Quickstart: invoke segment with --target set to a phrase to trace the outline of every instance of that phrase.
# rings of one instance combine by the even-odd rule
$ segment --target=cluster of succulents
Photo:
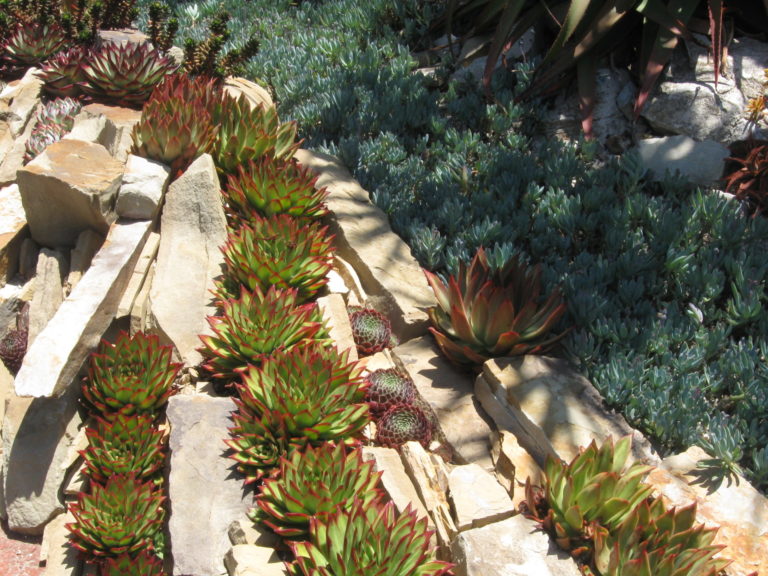
[[[89,49],[80,45],[76,45],[57,53],[43,62],[40,67],[40,75],[44,82],[43,89],[49,94],[60,97],[76,97],[81,95],[80,84],[86,80],[81,64],[89,59]]]
[[[75,521],[68,524],[71,544],[80,551],[87,562],[96,564],[100,575],[160,575],[164,573],[161,559],[164,553],[163,522],[165,517],[162,469],[165,457],[166,434],[158,427],[159,413],[173,389],[173,382],[181,365],[171,363],[171,346],[160,346],[158,337],[138,332],[133,337],[122,331],[113,344],[103,340],[97,352],[92,353],[89,376],[83,387],[83,396],[94,412],[92,422],[85,428],[89,446],[80,452],[85,464],[84,471],[89,480],[89,489],[78,494],[78,501],[69,507]]]
[[[26,143],[26,149],[24,158],[25,162],[29,162],[42,152],[48,145],[59,140],[72,129],[75,117],[82,107],[80,102],[70,97],[65,97],[52,100],[45,104],[39,113],[35,124]]]
[[[350,306],[348,310],[349,318],[354,342],[359,353],[363,355],[371,355],[397,345],[397,340],[393,333],[389,319],[382,313],[370,307]]]
[[[713,545],[716,530],[695,522],[695,506],[667,509],[662,499],[652,499],[652,486],[642,482],[652,467],[636,462],[628,466],[631,449],[631,435],[614,442],[610,437],[599,449],[594,441],[567,464],[550,457],[546,465],[544,486],[540,490],[526,482],[526,500],[522,509],[549,533],[561,548],[568,551],[586,566],[587,573],[597,576],[637,576],[650,574],[668,576],[716,576],[729,564],[728,560],[715,556],[724,547]]]
[[[68,40],[64,30],[56,23],[39,24],[35,23],[29,26],[21,25],[10,36],[3,45],[3,69],[6,74],[17,75],[30,67],[38,65],[66,47]]]

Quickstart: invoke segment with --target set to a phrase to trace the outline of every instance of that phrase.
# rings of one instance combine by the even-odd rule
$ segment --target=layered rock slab
[[[20,247],[23,237],[22,232],[26,224],[26,219],[18,186],[14,184],[0,189],[0,287],[13,278],[18,269]]]
[[[299,149],[296,155],[298,162],[318,175],[316,187],[327,187],[329,194],[327,203],[331,212],[331,231],[336,235],[336,246],[339,254],[355,268],[374,308],[386,314],[391,321],[394,334],[402,341],[422,335],[427,331],[428,319],[425,309],[437,303],[419,265],[413,257],[409,247],[391,229],[386,214],[371,203],[368,194],[337,159],[331,156]]]
[[[163,343],[173,345],[181,360],[189,366],[195,366],[202,361],[202,354],[197,350],[200,345],[199,335],[211,332],[205,317],[216,314],[212,294],[215,278],[221,274],[224,260],[220,248],[227,239],[227,225],[221,198],[219,180],[213,160],[209,154],[203,154],[183,174],[169,186],[161,220],[161,238],[157,260],[157,265],[150,292],[152,322]]]
[[[218,576],[225,572],[224,558],[230,548],[228,529],[232,522],[242,517],[252,505],[252,493],[244,490],[242,478],[234,471],[236,464],[225,455],[227,448],[223,440],[229,437],[230,413],[236,408],[231,398],[200,395],[182,395],[169,398],[167,416],[171,431],[169,440],[170,458],[168,477],[168,493],[171,506],[168,527],[173,558],[173,575]]]
[[[128,280],[150,230],[151,223],[143,221],[114,224],[104,245],[94,258],[89,269],[27,351],[24,360],[15,380],[15,388],[17,396],[29,396],[40,397],[60,394],[71,385],[87,356],[96,346],[113,319]]]

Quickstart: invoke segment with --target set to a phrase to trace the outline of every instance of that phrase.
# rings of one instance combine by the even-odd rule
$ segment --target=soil
[[[45,568],[40,566],[39,559],[41,544],[41,537],[20,535],[9,531],[7,521],[1,521],[0,526],[0,576],[42,576]]]

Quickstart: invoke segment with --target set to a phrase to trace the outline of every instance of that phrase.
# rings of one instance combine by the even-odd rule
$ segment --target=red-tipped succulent
[[[379,417],[376,423],[377,432],[376,437],[376,442],[381,445],[396,448],[409,441],[417,441],[427,448],[432,438],[432,427],[429,419],[422,409],[417,406],[409,404],[398,404],[391,407]]]
[[[349,318],[353,336],[358,352],[364,355],[371,355],[391,347],[396,343],[388,318],[383,314],[372,308],[364,307],[350,307],[349,312]]]
[[[411,404],[416,396],[416,387],[410,376],[403,371],[396,368],[377,369],[364,377],[368,384],[366,395],[366,400],[370,405],[372,413],[379,415],[396,404]]]

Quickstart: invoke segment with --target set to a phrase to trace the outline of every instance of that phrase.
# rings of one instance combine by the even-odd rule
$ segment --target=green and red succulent
[[[127,414],[139,413],[153,414],[163,406],[174,392],[173,383],[182,365],[172,362],[172,346],[159,345],[159,337],[138,332],[132,337],[122,331],[113,345],[103,339],[96,353],[91,354],[89,376],[83,386],[83,395],[86,401],[106,419],[111,419],[119,412]]]
[[[99,562],[99,576],[163,576],[165,573],[162,560],[152,551],[146,549],[134,554],[125,553],[115,557],[106,558]]]
[[[55,23],[33,23],[26,25],[19,25],[9,37],[2,47],[2,58],[5,72],[12,75],[22,73],[30,67],[37,66],[58,52],[66,48],[68,43],[67,37],[63,29]]]
[[[298,293],[296,289],[281,289],[271,286],[265,292],[257,285],[252,292],[242,288],[240,298],[227,300],[221,303],[221,315],[207,318],[214,334],[200,336],[204,346],[203,352],[208,359],[204,366],[216,379],[233,380],[249,365],[259,365],[263,359],[277,353],[284,353],[302,340],[326,337],[321,315],[315,303],[298,305]]]
[[[461,367],[476,369],[489,359],[495,357],[546,353],[566,334],[547,334],[566,311],[566,307],[559,290],[555,289],[545,301],[541,302],[540,267],[529,269],[518,256],[511,258],[500,268],[493,268],[489,265],[485,251],[480,247],[469,267],[460,262],[458,277],[451,276],[447,283],[430,271],[424,271],[437,300],[437,306],[427,309],[432,325],[429,329],[434,336],[441,351],[455,364]]]
[[[376,421],[376,442],[381,445],[396,448],[410,441],[417,441],[427,448],[432,438],[432,428],[430,420],[420,407],[410,404],[395,404],[385,411]]]
[[[418,519],[416,513],[409,508],[398,514],[392,501],[380,506],[365,505],[357,501],[350,509],[341,510],[327,518],[313,518],[310,522],[310,537],[308,541],[289,542],[297,561],[295,574],[299,576],[370,576],[375,574],[385,576],[440,576],[450,574],[451,564],[434,559],[434,554],[429,548],[430,532],[427,528],[427,518]]]
[[[28,330],[24,328],[17,328],[9,331],[0,341],[0,359],[12,375],[16,374],[20,368],[27,350]]]
[[[372,461],[363,461],[362,453],[359,448],[348,449],[343,443],[334,446],[330,443],[325,443],[316,448],[309,445],[280,459],[279,471],[276,477],[265,479],[256,500],[256,507],[251,515],[252,520],[264,523],[282,537],[294,539],[307,537],[311,518],[326,518],[337,510],[350,508],[356,500],[369,507],[384,496],[382,491],[377,487],[381,473],[374,472]]]
[[[353,338],[359,353],[363,355],[371,355],[396,345],[396,340],[392,332],[390,321],[385,315],[372,308],[366,307],[349,307],[348,312]]]
[[[371,408],[372,414],[379,415],[396,404],[411,404],[416,396],[416,387],[410,376],[403,371],[396,368],[376,369],[365,376],[368,385],[366,395],[366,400]]]
[[[81,64],[88,61],[90,57],[89,49],[81,46],[77,45],[68,49],[58,52],[41,64],[41,71],[40,75],[44,82],[44,90],[48,93],[60,97],[76,97],[81,93],[80,84],[86,80]]]

